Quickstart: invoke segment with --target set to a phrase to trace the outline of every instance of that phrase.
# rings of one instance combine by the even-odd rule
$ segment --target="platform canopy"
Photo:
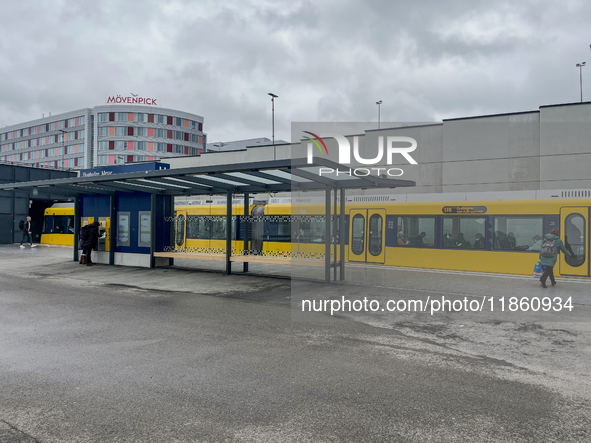
[[[370,175],[365,176],[355,175],[351,168],[323,158],[316,158],[310,165],[306,159],[290,159],[171,169],[138,172],[13,183],[0,185],[0,189],[6,191],[26,189],[44,193],[60,194],[77,197],[81,194],[108,194],[113,195],[117,192],[141,192],[159,195],[211,195],[220,194],[284,192],[306,190],[344,189],[389,188],[414,186],[416,182],[382,176]]]

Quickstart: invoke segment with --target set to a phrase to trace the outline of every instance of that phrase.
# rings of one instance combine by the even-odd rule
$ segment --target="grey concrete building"
[[[342,130],[353,148],[354,136],[358,137],[359,150],[363,158],[369,159],[376,156],[380,137],[386,138],[399,136],[415,138],[417,149],[411,154],[418,164],[412,165],[400,155],[392,156],[392,167],[398,167],[404,171],[400,178],[416,181],[417,187],[366,192],[377,193],[435,193],[575,189],[591,189],[591,102],[539,106],[538,110],[523,112],[455,118],[436,123],[414,123],[390,125],[395,127],[376,129],[364,129],[375,124],[324,124],[320,123],[300,124],[301,128],[311,127],[310,131],[318,134]],[[244,162],[273,159],[306,157],[308,142],[301,131],[294,131],[291,144],[273,147],[269,144],[227,153],[221,152],[183,160],[168,159],[172,167]],[[328,158],[339,162],[338,145],[332,137],[323,138],[327,146]],[[351,168],[364,166],[352,157]],[[324,155],[314,147],[314,155]]]

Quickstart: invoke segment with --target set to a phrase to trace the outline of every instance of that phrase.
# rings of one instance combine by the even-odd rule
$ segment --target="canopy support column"
[[[340,279],[342,282],[345,278],[345,240],[347,236],[345,221],[345,214],[346,192],[346,188],[340,188],[340,218],[339,222],[340,226],[339,230],[340,252]]]
[[[151,194],[151,201],[150,224],[150,268],[155,268],[155,258],[154,254],[156,246],[156,206],[157,198],[156,194]],[[141,230],[141,227],[137,228]]]
[[[331,189],[328,185],[325,189],[325,283],[330,284],[330,248],[331,244],[330,237],[330,233],[331,225],[330,227],[331,203]]]
[[[250,245],[250,222],[247,220],[250,214],[249,201],[249,193],[245,191],[244,196],[244,218],[245,216],[244,225],[244,244],[243,248],[244,252],[244,255],[249,255]],[[248,262],[243,262],[243,272],[248,272]]]
[[[80,220],[80,211],[79,204],[80,201],[77,195],[74,199],[74,242],[73,261],[79,261],[79,242]]]
[[[109,234],[109,265],[115,265],[115,252],[117,225],[115,218],[115,196],[110,194],[109,201],[110,233]]]
[[[226,194],[227,202],[226,225],[226,270],[225,275],[231,275],[231,262],[230,260],[231,256],[232,236],[231,238],[232,230],[232,225],[231,221],[232,215],[232,193],[229,189]]]

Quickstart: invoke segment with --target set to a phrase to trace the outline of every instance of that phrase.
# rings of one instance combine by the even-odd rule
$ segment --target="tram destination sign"
[[[483,206],[446,206],[441,209],[444,214],[482,214],[487,212],[487,207]]]

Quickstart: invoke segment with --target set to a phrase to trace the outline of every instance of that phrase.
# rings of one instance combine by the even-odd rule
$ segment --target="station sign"
[[[487,212],[487,207],[483,206],[446,206],[442,208],[442,212],[446,214],[482,214]]]
[[[98,168],[85,169],[80,170],[80,177],[106,176],[125,173],[154,171],[166,169],[170,169],[170,165],[165,163],[157,162],[151,162],[147,163],[143,163],[124,165],[107,166]]]

